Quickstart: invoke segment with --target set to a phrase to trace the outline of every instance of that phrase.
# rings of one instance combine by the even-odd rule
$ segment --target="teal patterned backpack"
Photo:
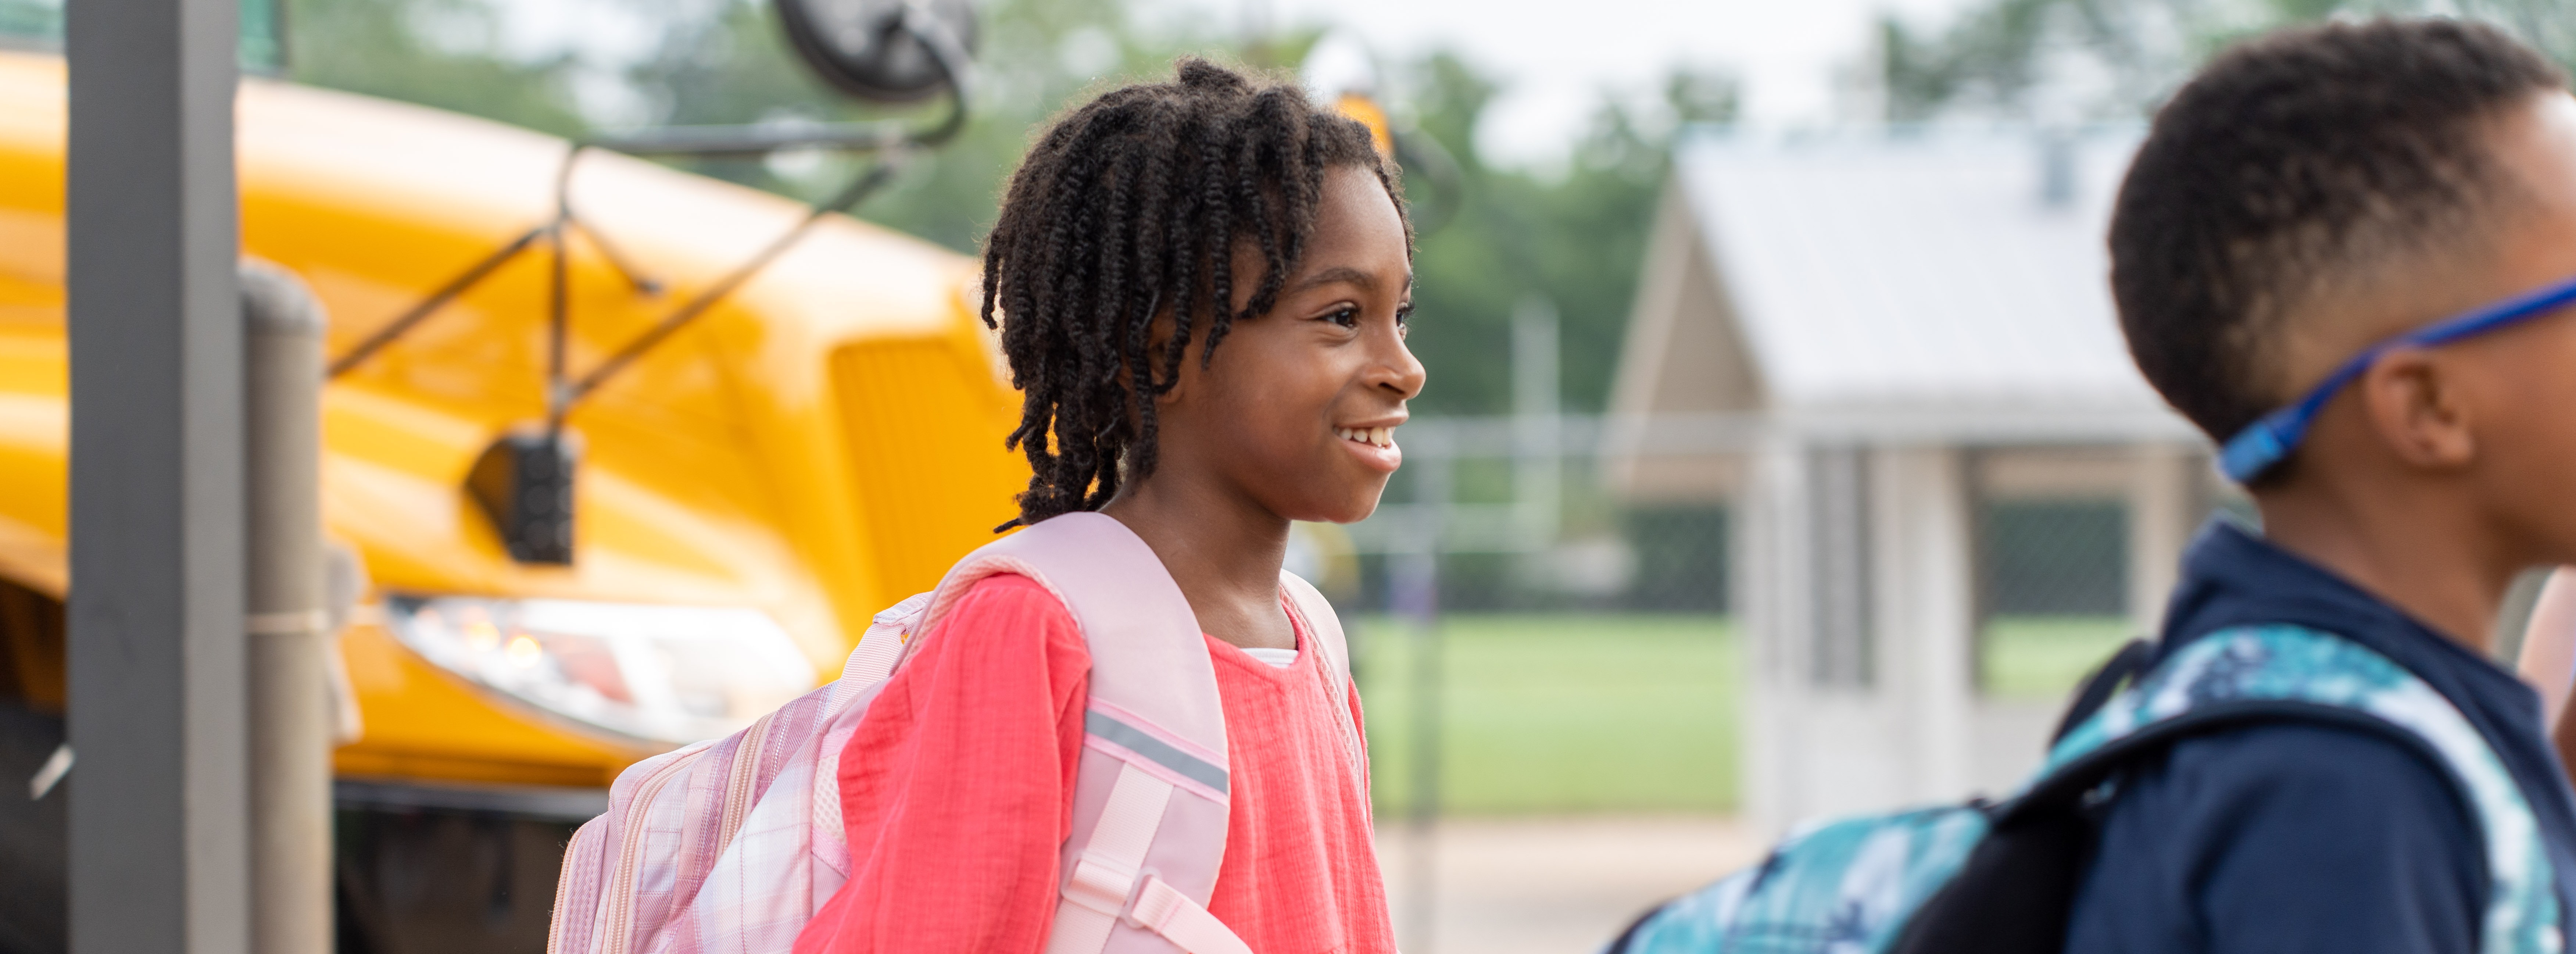
[[[2474,727],[2438,692],[2389,659],[2344,638],[2297,626],[2267,625],[2226,629],[2191,642],[2124,689],[2113,689],[2149,655],[2145,642],[2132,643],[2085,688],[2040,771],[2009,798],[1833,821],[1790,836],[1760,865],[1663,905],[1634,923],[1604,954],[1929,954],[1933,952],[2052,952],[2060,950],[2091,834],[2079,809],[2110,796],[2120,767],[2180,737],[2252,721],[2302,720],[2343,723],[2381,733],[2444,766],[2480,821],[2492,891],[2482,922],[2480,954],[2560,954],[2561,913],[2536,820],[2517,785]]]

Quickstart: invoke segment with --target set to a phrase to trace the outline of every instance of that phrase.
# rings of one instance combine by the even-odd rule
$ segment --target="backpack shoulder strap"
[[[2483,954],[2524,954],[2562,949],[2561,913],[2552,870],[2531,807],[2515,780],[2476,728],[2444,696],[2400,665],[2349,639],[2305,627],[2278,624],[2233,628],[2194,639],[2062,735],[2034,780],[1996,810],[1998,828],[2029,807],[2062,803],[2096,786],[2141,753],[2185,736],[2258,721],[2293,719],[2339,723],[2378,732],[2425,755],[2448,774],[2480,822],[2492,891],[2481,929]]]
[[[2144,676],[2152,666],[2155,644],[2145,638],[2132,638],[2126,642],[2104,663],[2087,676],[2050,737],[2052,747],[2109,703],[2113,694],[2136,679]]]
[[[1346,636],[1330,603],[1313,585],[1295,574],[1283,569],[1281,573],[1281,588],[1289,598],[1291,608],[1298,614],[1304,630],[1326,656],[1327,671],[1336,681],[1337,690],[1350,682],[1350,669]]]
[[[1299,628],[1308,635],[1314,651],[1322,653],[1330,682],[1332,710],[1342,737],[1344,755],[1354,778],[1368,779],[1365,748],[1348,703],[1351,678],[1349,651],[1345,634],[1330,603],[1312,584],[1283,569],[1281,574],[1282,588],[1289,598],[1289,606],[1303,625]]]
[[[1084,746],[1077,777],[1071,834],[1063,850],[1061,895],[1047,949],[1050,954],[1171,954],[1252,954],[1233,932],[1205,910],[1222,860],[1228,828],[1229,776],[1225,723],[1211,659],[1188,601],[1152,549],[1116,519],[1096,513],[1074,512],[1052,518],[985,546],[961,561],[933,593],[917,631],[928,634],[975,582],[1000,572],[1026,575],[1063,600],[1080,628],[1091,656]]]

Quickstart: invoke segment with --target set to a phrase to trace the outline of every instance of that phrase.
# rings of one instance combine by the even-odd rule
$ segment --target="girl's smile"
[[[1401,465],[1402,451],[1393,438],[1393,430],[1405,420],[1400,416],[1389,420],[1333,427],[1335,435],[1341,438],[1350,452],[1358,457],[1364,465],[1391,474]]]

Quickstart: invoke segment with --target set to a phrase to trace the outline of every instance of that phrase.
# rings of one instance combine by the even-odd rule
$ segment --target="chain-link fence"
[[[1462,552],[1443,555],[1439,584],[1439,603],[1444,612],[1475,614],[1545,612],[1695,614],[1721,615],[1729,611],[1732,567],[1730,508],[1722,504],[1658,504],[1615,508],[1604,532],[1581,540],[1560,542],[1537,554]],[[1365,612],[1393,612],[1390,556],[1383,553],[1360,553],[1349,596]]]
[[[1977,509],[1980,573],[1977,673],[1981,690],[1991,695],[2010,697],[2059,696],[2132,634],[2127,505],[2119,499],[2044,498],[1984,500]]]
[[[1975,672],[1980,690],[1990,697],[2033,700],[2059,699],[2130,637],[2148,636],[2177,568],[2179,537],[2232,497],[2197,454],[2147,461],[2125,447],[2056,447],[1977,451],[1968,455],[1968,488],[1974,500],[1977,623]],[[2184,467],[2179,498],[2163,501],[2169,512],[2141,513],[2140,482],[2170,477],[2158,469]]]

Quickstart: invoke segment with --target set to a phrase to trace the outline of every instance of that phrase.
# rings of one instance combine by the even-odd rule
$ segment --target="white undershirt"
[[[1299,650],[1292,648],[1262,648],[1242,648],[1243,652],[1264,663],[1276,668],[1286,668],[1292,666],[1298,658]]]

